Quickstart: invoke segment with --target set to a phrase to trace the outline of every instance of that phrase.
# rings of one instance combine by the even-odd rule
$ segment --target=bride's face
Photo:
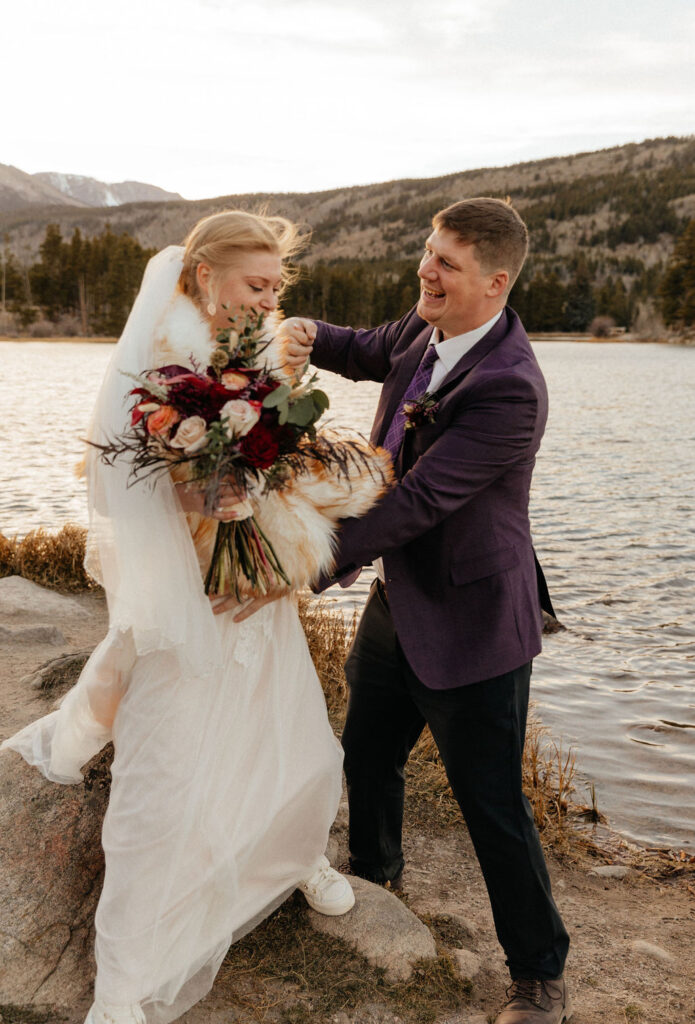
[[[253,312],[257,314],[272,312],[277,306],[282,277],[282,267],[279,255],[263,251],[251,251],[244,254],[239,263],[215,274],[207,264],[200,264],[197,271],[203,310],[215,329],[223,329],[230,326],[230,320],[241,314],[242,305],[245,313]],[[212,302],[217,311],[212,316],[206,307]]]

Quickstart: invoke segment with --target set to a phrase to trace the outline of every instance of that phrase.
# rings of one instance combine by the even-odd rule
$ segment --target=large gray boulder
[[[64,635],[55,625],[39,624],[21,627],[7,627],[0,624],[0,644],[5,642],[58,645],[63,645],[67,642]]]
[[[88,613],[77,600],[48,589],[22,577],[14,575],[0,579],[0,618],[21,616],[36,621],[49,622],[54,619],[70,615],[80,619],[86,618]]]
[[[349,877],[356,899],[355,906],[346,914],[332,918],[309,910],[309,919],[316,930],[340,939],[357,950],[371,963],[384,969],[390,981],[405,981],[410,978],[415,964],[419,959],[436,959],[437,953],[434,939],[427,926],[394,895],[382,887],[357,877]]]
[[[93,955],[93,917],[102,883],[103,865],[101,830],[109,792],[111,747],[96,757],[85,771],[85,785],[65,786],[50,783],[11,750],[0,751],[0,1004],[29,1005],[52,1005],[74,1020],[76,1008],[88,1007],[95,969]]]

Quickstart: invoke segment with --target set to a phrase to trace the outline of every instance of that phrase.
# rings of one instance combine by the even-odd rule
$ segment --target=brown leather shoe
[[[495,1024],[564,1024],[569,1021],[572,1013],[569,1003],[567,988],[564,977],[552,980],[540,979],[515,979],[507,990],[507,1002],[496,1020]]]

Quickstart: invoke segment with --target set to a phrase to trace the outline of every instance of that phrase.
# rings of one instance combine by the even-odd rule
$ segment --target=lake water
[[[565,749],[574,748],[579,769],[578,798],[587,803],[589,782],[595,782],[599,805],[615,828],[639,842],[695,850],[695,483],[695,348],[620,343],[584,344],[541,342],[534,347],[550,387],[551,414],[533,482],[532,519],[536,548],[547,575],[556,610],[568,631],[546,637],[544,652],[534,663],[533,694],[541,718]],[[84,486],[73,475],[97,386],[112,351],[111,345],[40,342],[0,342],[3,377],[0,425],[0,532],[22,534],[37,526],[57,528],[67,521],[85,522]],[[354,385],[324,373],[324,383],[332,398],[332,421],[368,431],[379,388],[373,384]],[[348,608],[363,601],[370,581],[367,571],[353,589],[335,595],[338,605]]]

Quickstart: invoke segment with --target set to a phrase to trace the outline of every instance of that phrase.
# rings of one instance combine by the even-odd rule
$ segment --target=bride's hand
[[[292,317],[282,322],[278,330],[278,336],[288,341],[284,353],[287,365],[296,370],[302,369],[306,362],[310,358],[313,345],[317,332],[316,323],[306,318]]]
[[[206,517],[222,521],[232,521],[238,518],[246,518],[249,514],[244,505],[246,494],[241,492],[231,483],[223,484],[218,488],[214,507],[210,510],[206,509],[206,500],[205,489],[192,483],[183,482],[175,485],[179,500],[184,512],[191,512]]]
[[[264,606],[288,594],[288,590],[284,588],[278,588],[270,591],[266,596],[253,598],[243,604],[239,603],[233,595],[222,596],[211,596],[210,600],[213,605],[213,614],[218,615],[233,609],[238,610],[233,621],[240,623],[247,619]]]

